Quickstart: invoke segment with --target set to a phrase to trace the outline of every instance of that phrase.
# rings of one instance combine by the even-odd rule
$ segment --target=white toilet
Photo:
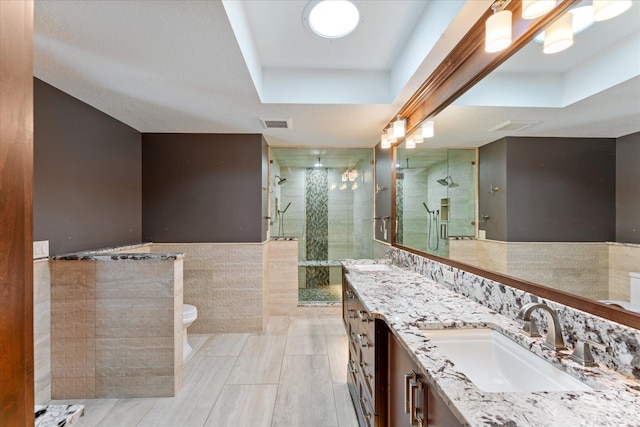
[[[183,304],[183,360],[185,360],[192,351],[192,347],[189,345],[187,337],[187,329],[197,318],[198,314],[197,309],[195,306],[188,304]]]

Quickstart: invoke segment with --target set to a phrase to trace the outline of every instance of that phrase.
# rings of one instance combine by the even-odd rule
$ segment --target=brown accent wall
[[[167,243],[196,243],[261,242],[266,240],[267,212],[264,195],[268,170],[266,158],[266,145],[262,136],[258,134],[156,134],[143,134],[143,240]]]
[[[393,162],[392,153],[392,149],[382,149],[379,143],[375,148],[375,171],[376,187],[385,187],[385,190],[375,193],[375,217],[374,221],[375,233],[375,239],[391,243],[391,219],[386,219],[387,233],[387,239],[384,238],[382,225],[383,221],[380,217],[391,216],[392,208]]]
[[[40,80],[34,78],[34,167],[34,240],[49,240],[51,255],[81,250],[130,244],[141,242],[142,176],[141,134],[136,130],[79,100]]]
[[[640,132],[617,138],[616,151],[616,242],[640,243]]]
[[[505,191],[500,192],[488,193],[491,186],[504,188],[507,187],[511,188],[511,184],[507,185],[507,138],[482,146],[479,150],[479,218],[490,217],[486,220],[480,222],[479,229],[486,231],[486,238],[493,240],[507,241],[507,225],[508,221],[507,210],[507,198],[509,193]]]
[[[33,287],[32,234],[33,112],[33,0],[0,1],[0,236],[0,426],[34,426]]]
[[[485,225],[488,239],[512,241],[545,242],[561,241],[568,242],[594,242],[615,240],[616,144],[615,139],[597,138],[548,138],[508,137],[480,148],[480,212],[491,216]],[[505,189],[492,195],[488,192],[492,184]],[[496,148],[506,144],[506,156]],[[506,170],[506,178],[500,182],[498,174]],[[497,158],[505,158],[505,163],[499,162]],[[494,228],[491,223],[502,223]]]

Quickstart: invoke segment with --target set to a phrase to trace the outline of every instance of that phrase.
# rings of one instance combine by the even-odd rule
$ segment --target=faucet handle
[[[590,367],[597,366],[590,349],[589,342],[578,340],[576,343],[574,350],[570,356],[572,360],[586,367]]]
[[[529,320],[525,320],[524,323],[522,330],[524,334],[528,335],[530,337],[540,337],[541,335],[539,331],[535,322],[535,320],[530,318]]]

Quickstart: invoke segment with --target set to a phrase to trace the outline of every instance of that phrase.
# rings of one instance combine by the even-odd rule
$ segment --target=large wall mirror
[[[543,42],[531,41],[434,118],[434,136],[410,149],[405,141],[396,147],[396,245],[402,246],[605,303],[615,302],[626,309],[640,311],[640,289],[632,291],[632,272],[640,272],[640,3],[634,1],[632,7],[623,14],[609,20],[596,22],[575,34],[573,46],[554,54],[545,54]],[[572,8],[574,27],[582,13],[589,15],[590,2],[578,2]]]

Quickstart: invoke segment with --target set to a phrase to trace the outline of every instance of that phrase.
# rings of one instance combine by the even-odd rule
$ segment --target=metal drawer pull
[[[361,321],[368,323],[372,321],[372,319],[368,314],[366,311],[357,311],[357,314]]]
[[[367,413],[366,406],[367,408],[366,402],[364,398],[360,398],[360,402],[363,415],[365,419],[368,419],[372,418],[372,413],[371,415],[368,411]]]
[[[356,334],[357,339],[360,345],[360,346],[364,348],[369,347],[369,344],[365,334]]]
[[[348,299],[354,299],[355,297],[355,296],[354,292],[350,290],[347,290],[345,291],[346,295],[350,298]]]
[[[346,311],[348,312],[348,318],[350,319],[354,319],[356,318],[355,311],[356,310],[350,309]]]
[[[417,425],[415,426],[423,427],[423,417],[417,413],[416,395],[416,391],[423,392],[423,387],[422,383],[419,379],[415,379],[417,380],[411,382],[411,394],[410,398],[411,402],[411,426]]]
[[[411,382],[415,379],[415,373],[410,373],[412,374],[405,374],[404,398],[404,412],[407,414],[411,413],[410,412],[411,399],[410,392],[410,386]]]
[[[367,364],[365,362],[361,362],[363,363],[360,363],[360,372],[364,379],[367,379],[371,377],[371,375],[366,373],[365,368]]]
[[[348,369],[350,373],[355,374],[357,373],[356,369],[353,366],[353,360],[349,360],[348,363]]]

